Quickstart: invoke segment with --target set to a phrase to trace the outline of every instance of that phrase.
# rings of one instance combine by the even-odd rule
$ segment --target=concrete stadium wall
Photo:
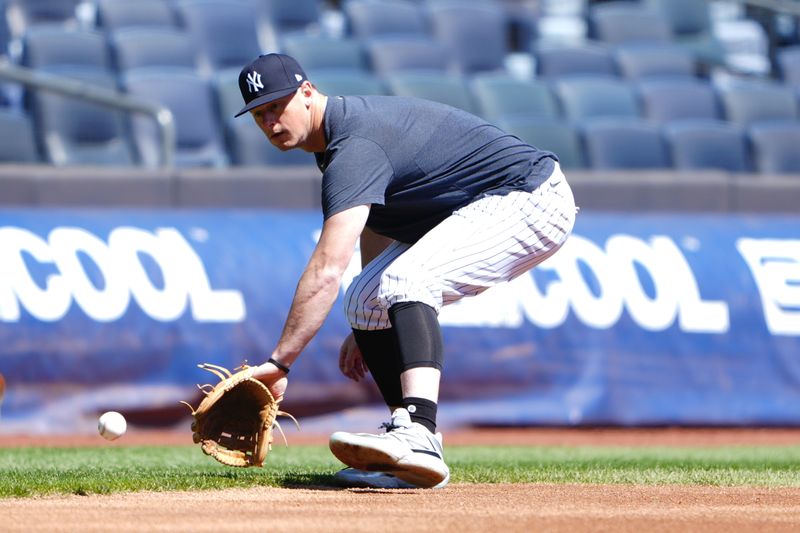
[[[63,168],[41,165],[1,165],[0,170],[0,207],[93,207],[116,206],[167,208],[172,207],[210,208],[217,207],[268,208],[319,208],[321,175],[315,167],[236,167],[224,169],[178,169],[170,171],[106,167],[73,167]],[[724,172],[624,171],[572,171],[566,172],[581,208],[601,211],[662,212],[667,211],[729,213],[745,212],[764,213],[800,213],[800,175],[729,174]]]

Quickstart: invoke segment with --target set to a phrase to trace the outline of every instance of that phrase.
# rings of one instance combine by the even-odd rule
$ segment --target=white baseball
[[[113,411],[109,411],[100,416],[98,423],[98,431],[101,436],[110,441],[114,440],[125,434],[127,427],[126,419],[120,413]]]

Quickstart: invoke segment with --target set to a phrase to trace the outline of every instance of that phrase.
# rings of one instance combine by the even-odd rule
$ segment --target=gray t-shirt
[[[372,204],[367,226],[379,234],[407,243],[413,243],[459,208],[482,196],[507,193],[513,190],[533,191],[551,175],[556,155],[535,148],[475,116],[451,106],[419,99],[388,96],[329,97],[324,116],[324,127],[327,143],[325,152],[315,154],[322,173],[322,206],[325,219],[352,206]]]

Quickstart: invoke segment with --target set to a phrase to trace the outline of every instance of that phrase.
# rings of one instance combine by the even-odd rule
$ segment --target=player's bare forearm
[[[280,339],[272,357],[290,366],[318,331],[322,325],[337,297],[343,271],[339,269],[332,269],[321,265],[319,260],[313,257],[300,280]]]
[[[338,294],[342,276],[352,257],[356,242],[363,230],[369,211],[369,206],[358,206],[332,216],[324,224],[320,239],[298,284],[290,311],[280,339],[272,357],[286,365],[291,365],[318,331],[328,314]]]

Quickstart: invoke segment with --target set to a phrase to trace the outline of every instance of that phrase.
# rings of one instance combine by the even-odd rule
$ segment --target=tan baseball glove
[[[215,386],[208,384],[197,386],[206,396],[195,410],[188,402],[182,402],[192,410],[193,421],[191,426],[194,442],[200,444],[203,452],[225,465],[236,467],[262,466],[273,441],[273,427],[277,427],[286,441],[276,417],[280,415],[288,416],[297,424],[296,420],[289,414],[279,410],[279,403],[261,381],[252,378],[254,368],[244,365],[233,374],[223,367],[211,364],[202,364],[197,366],[208,371],[220,378],[220,382]]]

